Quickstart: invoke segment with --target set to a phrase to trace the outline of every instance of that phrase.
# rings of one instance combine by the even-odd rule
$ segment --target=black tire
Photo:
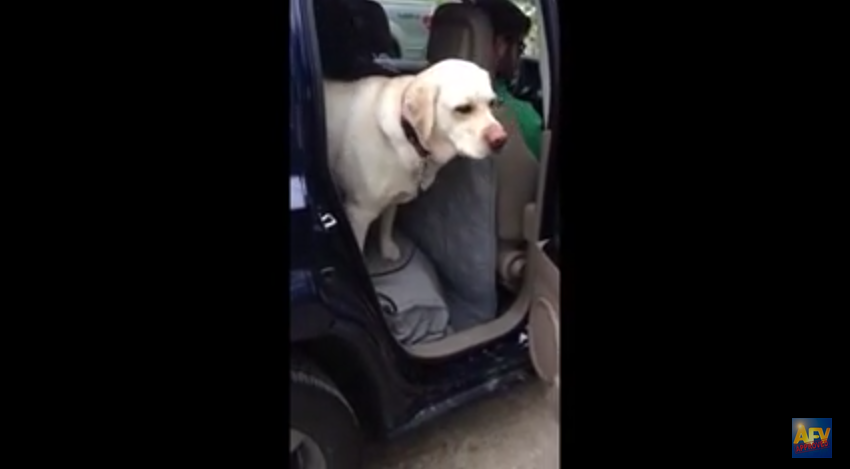
[[[326,469],[361,469],[361,451],[363,437],[353,410],[335,385],[316,367],[303,361],[297,361],[290,364],[290,436],[294,430],[307,436],[322,454]],[[290,453],[290,467],[306,469],[313,469],[304,460],[309,458],[309,449],[303,449],[298,453]]]

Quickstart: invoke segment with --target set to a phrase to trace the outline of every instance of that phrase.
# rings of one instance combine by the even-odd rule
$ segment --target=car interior
[[[493,112],[509,134],[508,143],[498,153],[478,162],[458,157],[441,170],[434,185],[416,199],[399,208],[395,238],[403,257],[395,264],[380,258],[375,242],[368,242],[364,257],[391,332],[409,355],[425,359],[445,358],[485,344],[515,331],[528,319],[529,336],[534,336],[532,358],[539,373],[553,375],[558,365],[552,361],[558,346],[559,270],[547,253],[552,251],[549,240],[539,240],[542,188],[549,152],[550,133],[547,127],[548,74],[545,41],[541,26],[539,33],[540,57],[524,57],[521,70],[512,86],[514,96],[528,101],[543,115],[542,153],[537,159],[526,147],[515,120],[503,106]],[[393,57],[387,15],[371,0],[315,0],[314,9],[323,78],[349,81],[371,75],[393,76],[416,73],[432,63],[449,58],[467,59],[493,72],[492,46],[493,34],[488,17],[471,2],[441,4],[432,15],[425,62],[413,62]]]

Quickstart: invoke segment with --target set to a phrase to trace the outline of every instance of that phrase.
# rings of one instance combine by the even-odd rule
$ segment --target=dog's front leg
[[[397,205],[395,204],[390,204],[384,211],[381,216],[379,238],[381,255],[386,259],[392,261],[399,259],[400,255],[400,250],[392,238],[392,234]]]
[[[366,238],[370,224],[374,221],[376,215],[373,211],[364,209],[356,205],[350,204],[346,204],[345,208],[349,221],[351,227],[353,231],[361,253],[364,251]]]
[[[435,179],[439,166],[435,164],[431,163],[425,163],[422,172],[419,187],[420,191],[426,191],[433,183]]]

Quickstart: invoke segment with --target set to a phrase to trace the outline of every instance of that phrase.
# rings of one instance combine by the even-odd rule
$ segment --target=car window
[[[390,59],[409,61],[425,61],[427,44],[430,31],[430,21],[435,8],[444,3],[461,3],[461,0],[375,0],[385,9],[390,25],[390,29],[396,48]],[[538,58],[538,47],[535,40],[537,36],[538,18],[536,14],[536,0],[512,0],[532,21],[532,28],[526,40],[524,56]]]
[[[537,13],[537,1],[533,0],[512,0],[529,18],[531,21],[531,28],[528,35],[525,40],[525,49],[523,56],[534,58],[539,58],[539,47],[536,40],[538,36],[539,20],[539,16]]]
[[[425,61],[427,44],[429,34],[430,20],[433,12],[440,3],[436,0],[376,0],[384,9],[388,19],[395,49],[391,55],[390,59],[402,59],[408,61]]]

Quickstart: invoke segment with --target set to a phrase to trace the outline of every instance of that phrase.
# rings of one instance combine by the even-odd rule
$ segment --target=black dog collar
[[[406,119],[402,118],[401,123],[402,128],[407,139],[415,149],[418,155],[422,158],[426,158],[431,155],[428,150],[424,148],[419,140],[413,127]]]

